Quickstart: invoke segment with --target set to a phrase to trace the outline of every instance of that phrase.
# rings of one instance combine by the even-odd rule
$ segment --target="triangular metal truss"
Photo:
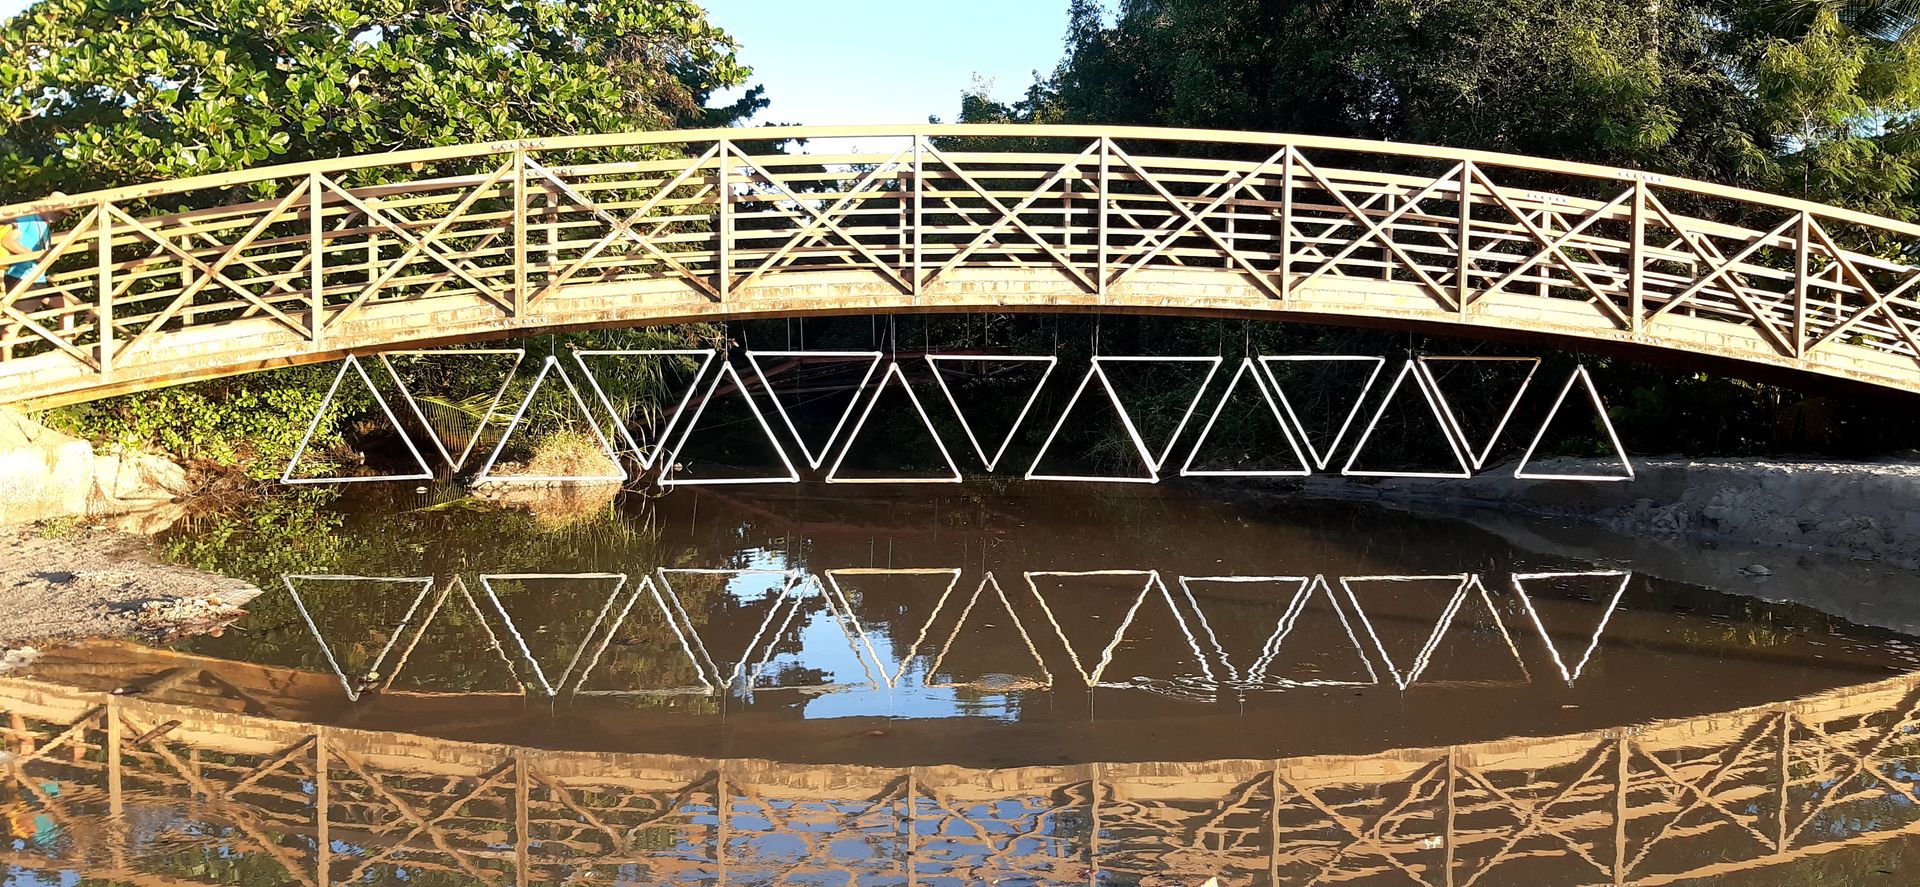
[[[719,363],[719,371],[713,375],[692,415],[682,427],[678,441],[661,459],[659,483],[664,487],[706,485],[727,485],[773,483],[795,483],[800,481],[800,475],[742,378],[730,362],[723,359]],[[721,385],[730,379],[734,390],[745,402],[766,443],[771,446],[785,472],[777,475],[757,475],[717,478],[685,478],[674,475],[689,441],[706,410],[720,391]]]
[[[748,350],[745,356],[756,377],[772,402],[778,415],[802,452],[809,468],[819,469],[863,398],[883,358],[880,351],[781,351]],[[817,442],[817,450],[800,432],[787,405],[769,380],[761,361],[761,357],[807,360],[865,361],[864,371],[849,400],[825,438]]]
[[[961,483],[963,478],[952,456],[897,362],[892,362],[866,403],[834,462],[825,479],[829,483]],[[841,475],[841,468],[889,383],[896,380],[907,396],[921,425],[931,438],[947,471],[944,475],[927,476],[853,477]]]
[[[1242,360],[1189,452],[1180,470],[1180,476],[1255,477],[1306,476],[1311,474],[1310,464],[1293,432],[1251,356]],[[1283,436],[1298,468],[1266,469],[1207,469],[1195,468],[1193,463],[1207,443],[1223,411],[1239,389],[1243,379],[1250,380]]]
[[[500,403],[524,359],[525,348],[509,349],[487,349],[409,350],[382,352],[379,357],[389,376],[421,428],[428,432],[429,441],[453,471],[459,471],[480,441],[499,408]],[[393,365],[391,357],[471,356],[475,355],[511,355],[513,359],[477,423],[474,432],[457,456],[453,454],[439,434],[435,433],[418,400]]]
[[[596,399],[610,418],[627,449],[639,462],[643,471],[654,469],[656,457],[672,434],[709,366],[713,363],[717,350],[710,349],[627,349],[574,351],[573,356]],[[635,357],[665,359],[697,357],[700,361],[681,394],[655,433],[655,440],[645,446],[635,437],[626,419],[614,405],[600,383],[597,375],[587,363],[587,357]]]
[[[1341,470],[1342,475],[1353,476],[1419,478],[1467,478],[1472,476],[1469,460],[1457,435],[1453,433],[1452,422],[1430,385],[1425,374],[1417,370],[1415,361],[1409,360],[1403,366],[1384,396]],[[1354,468],[1355,464],[1366,449],[1381,420],[1392,406],[1401,386],[1408,378],[1412,378],[1441,434],[1459,467],[1457,471],[1385,471]]]
[[[1488,462],[1529,391],[1539,358],[1422,355],[1403,363],[1350,448],[1345,445],[1384,368],[1384,358],[1355,355],[1251,355],[1241,360],[1189,448],[1179,471],[1182,476],[1299,476],[1326,469],[1344,448],[1343,475],[1410,478],[1467,478]],[[475,479],[484,482],[613,482],[627,479],[619,454],[633,455],[643,470],[657,470],[661,486],[784,483],[800,482],[800,472],[740,372],[713,349],[639,349],[574,351],[576,367],[594,394],[591,405],[556,357],[547,358]],[[755,378],[773,397],[774,408],[811,470],[829,464],[823,479],[833,483],[953,483],[963,479],[956,461],[901,364],[887,363],[879,351],[758,351],[745,354]],[[1026,480],[1157,483],[1225,361],[1219,356],[1094,356],[1022,475]],[[343,363],[282,477],[289,484],[429,479],[432,474],[407,428],[402,425],[355,356]],[[1050,355],[927,355],[928,368],[973,449],[990,472],[998,466],[1030,416],[1059,359]],[[1635,476],[1586,367],[1579,366],[1563,386],[1521,460],[1514,476],[1528,479],[1618,481]],[[394,475],[298,478],[293,473],[349,373],[358,377],[404,442],[419,471]],[[495,466],[524,420],[534,397],[555,374],[617,475],[565,476],[496,475]],[[869,423],[882,392],[896,383],[905,391],[914,414],[931,439],[945,472],[921,477],[853,477],[843,471],[848,452]],[[710,478],[684,477],[679,470],[697,425],[724,387],[744,400],[754,425],[781,465],[779,473]],[[789,404],[772,392],[761,357],[805,359],[815,357],[866,362],[859,383],[824,441],[803,441]],[[641,441],[617,412],[588,358],[698,359],[698,365],[650,441]],[[1227,404],[1250,382],[1281,432],[1295,468],[1204,469],[1196,462],[1220,424]],[[1062,474],[1042,471],[1069,419],[1088,397],[1105,398],[1143,471],[1138,475]],[[943,365],[964,362],[1038,363],[1043,366],[1005,435],[985,441],[944,374]],[[1453,470],[1372,470],[1357,465],[1410,379],[1458,467]],[[1575,385],[1582,387],[1621,466],[1621,474],[1536,473],[1530,469],[1534,455]],[[1188,365],[1205,369],[1165,440],[1151,443],[1111,377],[1113,367],[1139,364]],[[1456,405],[1446,397],[1434,368],[1438,364],[1470,361],[1516,363],[1528,368],[1484,441],[1471,439]],[[1365,372],[1345,391],[1319,441],[1281,379],[1281,367],[1308,364],[1353,364]],[[478,445],[480,433],[457,453],[432,431],[419,404],[389,361],[387,372],[441,457],[457,471]],[[396,355],[512,355],[517,369],[523,352],[517,349],[392,352]],[[510,383],[503,381],[478,430],[484,433]],[[609,415],[623,446],[616,450],[600,426]]]
[[[344,361],[299,441],[280,479],[281,484],[299,485],[304,484],[431,480],[434,475],[419,450],[354,354],[349,355]],[[348,476],[309,478],[296,478],[294,473],[338,392],[350,370],[356,375],[404,445],[417,471],[412,473],[393,475]]]
[[[591,410],[568,374],[554,355],[548,355],[524,398],[476,478],[480,482],[532,483],[585,482],[593,483],[626,481],[628,476],[615,450],[602,431]],[[550,375],[559,378],[578,414],[585,421],[600,452],[615,472],[599,475],[569,475],[493,474],[494,468],[526,416],[527,411]]]
[[[1625,481],[1635,478],[1633,465],[1619,439],[1603,402],[1584,364],[1577,366],[1559,392],[1553,404],[1515,469],[1514,478],[1537,480],[1606,481]],[[1581,385],[1597,415],[1601,426],[1623,471],[1620,475],[1570,473],[1534,472],[1528,470],[1536,451],[1576,384]]]
[[[1601,637],[1623,598],[1632,579],[1632,573],[1625,571],[1589,571],[1585,572],[1551,572],[1514,574],[1511,578],[1513,588],[1527,610],[1528,614],[1551,658],[1563,678],[1570,687],[1577,682],[1599,645]],[[1603,611],[1578,659],[1570,664],[1552,639],[1532,596],[1524,583],[1546,580],[1580,579],[1581,578],[1599,578],[1620,580],[1603,607]]]
[[[926,357],[936,383],[947,400],[970,443],[988,471],[993,471],[1017,435],[1059,361],[1056,355],[975,355],[943,354]],[[1043,363],[1044,368],[1004,437],[990,455],[967,416],[967,411],[961,407],[941,368],[942,363],[990,363],[994,362],[1015,363]]]

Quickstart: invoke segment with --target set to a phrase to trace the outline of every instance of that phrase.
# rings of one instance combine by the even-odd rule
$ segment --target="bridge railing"
[[[1434,320],[1473,324],[1515,306],[1546,306],[1636,339],[1657,340],[1667,327],[1714,324],[1742,327],[1788,364],[1846,348],[1920,364],[1920,267],[1907,258],[1920,226],[1773,195],[1605,167],[1454,149],[1267,134],[1116,127],[930,126],[742,129],[588,136],[431,149],[273,167],[0,207],[0,218],[35,213],[56,217],[55,236],[0,293],[0,360],[56,353],[102,381],[189,349],[217,349],[223,326],[270,324],[289,349],[317,352],[374,306],[408,303],[426,318],[443,309],[483,309],[531,329],[555,295],[671,290],[722,306],[807,275],[836,274],[918,304],[964,274],[987,269],[1038,275],[1063,292],[1102,301],[1115,289],[1164,283],[1169,272],[1210,271],[1237,279],[1257,299],[1282,307],[1338,291],[1411,293]],[[802,138],[813,153],[787,153]]]
[[[243,689],[214,670],[175,655],[134,694],[79,690],[44,681],[0,678],[0,747],[14,758],[0,773],[0,824],[25,823],[0,850],[0,862],[136,884],[232,883],[236,868],[242,881],[323,885],[424,875],[487,883],[768,883],[782,878],[839,884],[927,877],[982,883],[1046,872],[1055,883],[1107,878],[1230,883],[1580,883],[1653,886],[1758,873],[1805,880],[1813,857],[1910,840],[1920,829],[1913,772],[1916,678],[1910,675],[1758,708],[1605,731],[1342,756],[1241,760],[1068,764],[982,769],[944,765],[885,767],[539,749],[337,727],[249,715],[295,682],[269,671]]]

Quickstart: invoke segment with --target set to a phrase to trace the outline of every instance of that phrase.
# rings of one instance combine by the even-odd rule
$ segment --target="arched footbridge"
[[[0,297],[0,404],[41,407],[372,350],[446,344],[558,330],[734,318],[925,311],[1100,311],[1272,318],[1361,324],[1488,337],[1542,337],[1578,347],[1618,347],[1823,375],[1920,392],[1920,225],[1737,188],[1592,165],[1444,148],[1258,133],[1113,127],[924,125],[895,127],[737,129],[583,136],[439,148],[286,165],[77,195],[0,208],[0,218],[38,212],[56,220],[50,243]]]

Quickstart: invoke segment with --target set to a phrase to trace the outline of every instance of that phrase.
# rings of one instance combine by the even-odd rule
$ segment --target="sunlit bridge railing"
[[[1798,200],[1627,170],[1482,152],[1276,134],[1131,128],[931,125],[692,131],[586,136],[442,148],[312,162],[139,186],[0,208],[0,214],[54,216],[55,236],[0,298],[0,402],[44,405],[382,348],[502,337],[544,330],[746,316],[934,310],[1156,311],[1326,319],[1580,339],[1673,350],[1838,376],[1905,390],[1920,390],[1920,269],[1909,260],[1920,226]]]
[[[1121,881],[1241,884],[1669,884],[1792,865],[1832,852],[1920,834],[1913,759],[1920,678],[1907,676],[1752,709],[1615,730],[1348,756],[1246,760],[1071,764],[981,770],[958,766],[888,767],[548,750],[307,724],[242,714],[243,700],[189,667],[157,677],[144,696],[82,691],[20,678],[0,679],[1,826],[0,860],[29,872],[71,870],[85,877],[131,883],[226,883],[235,870],[250,883],[291,883],[704,884],[923,882],[1097,884]],[[158,702],[162,684],[199,704]]]

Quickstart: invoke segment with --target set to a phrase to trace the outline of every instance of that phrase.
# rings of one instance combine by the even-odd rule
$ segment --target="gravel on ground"
[[[49,524],[0,528],[0,670],[6,669],[7,653],[51,641],[120,636],[155,638],[216,630],[244,614],[241,607],[260,591],[244,582],[188,568],[158,563],[148,539],[88,525]]]

